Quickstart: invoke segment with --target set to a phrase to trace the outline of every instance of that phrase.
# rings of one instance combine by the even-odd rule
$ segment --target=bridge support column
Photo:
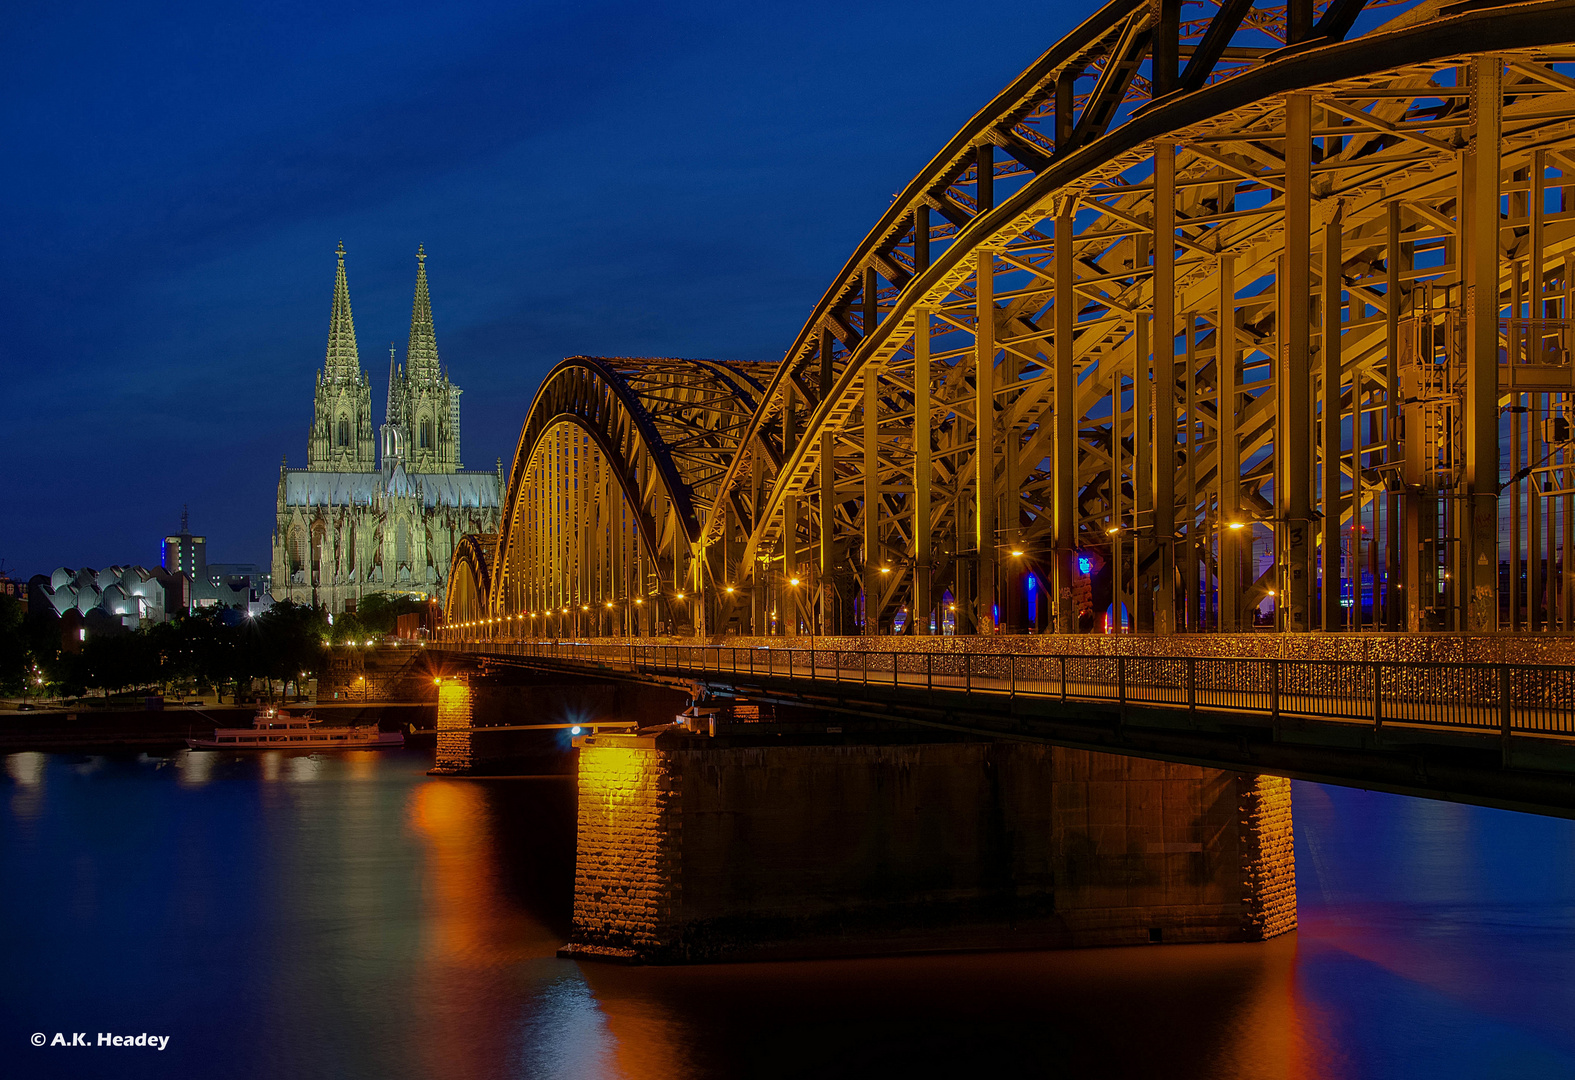
[[[1322,486],[1320,627],[1325,633],[1345,629],[1342,604],[1343,578],[1341,571],[1342,522],[1342,370],[1341,347],[1343,292],[1342,226],[1338,214],[1325,228],[1323,250],[1321,352]],[[1353,535],[1359,534],[1360,474],[1352,468],[1351,527]],[[1359,381],[1352,377],[1352,446],[1359,446]],[[1348,563],[1353,582],[1353,609],[1360,611],[1360,574],[1354,554]]]
[[[994,382],[995,342],[995,309],[993,297],[994,253],[987,250],[978,253],[976,268],[976,350],[974,488],[976,571],[974,584],[975,632],[988,635],[996,632],[997,523],[996,518],[997,489],[995,475],[996,433]]]
[[[1295,928],[1295,898],[1289,781],[1037,745],[985,742],[788,744],[776,737],[696,736],[675,731],[654,737],[600,735],[580,740],[577,855],[573,934],[564,954],[655,962],[680,962],[965,948],[1069,947],[1160,942],[1259,941]]]
[[[1077,515],[1076,496],[1078,461],[1076,387],[1073,340],[1076,310],[1073,252],[1074,218],[1069,199],[1056,218],[1054,260],[1055,287],[1054,322],[1055,381],[1053,502],[1054,568],[1052,586],[1055,633],[1071,633],[1077,630],[1077,612],[1073,599],[1077,538]],[[1118,476],[1112,486],[1120,486]]]
[[[1154,195],[1153,357],[1154,369],[1153,524],[1158,582],[1154,595],[1154,633],[1167,634],[1176,631],[1176,522],[1175,489],[1177,432],[1175,326],[1175,144],[1159,140],[1154,147]]]
[[[1304,632],[1310,629],[1312,547],[1313,415],[1310,380],[1311,160],[1311,96],[1305,93],[1286,94],[1286,172],[1284,199],[1285,242],[1280,289],[1279,373],[1277,429],[1276,433],[1277,485],[1276,538],[1281,571],[1279,628],[1287,632]]]
[[[879,367],[872,362],[865,365],[862,412],[863,442],[863,551],[864,637],[879,635],[882,611],[881,596],[883,590],[880,569],[884,563],[879,530],[881,498],[880,494],[878,445],[879,431]]]
[[[1471,74],[1471,110],[1475,137],[1468,155],[1469,205],[1461,215],[1462,264],[1467,266],[1465,281],[1467,331],[1465,433],[1467,505],[1460,509],[1460,537],[1466,542],[1461,588],[1469,587],[1466,630],[1477,633],[1497,630],[1499,448],[1498,359],[1500,280],[1499,267],[1502,62],[1494,56],[1473,58]],[[1540,285],[1542,270],[1540,262],[1535,273]]]
[[[930,355],[930,309],[920,307],[915,314],[914,353],[914,419],[913,436],[914,456],[913,475],[914,493],[914,575],[910,608],[914,634],[929,635],[929,618],[933,608],[931,490],[932,471],[930,397],[931,360]]]
[[[1240,503],[1240,456],[1238,440],[1238,410],[1240,403],[1238,367],[1239,363],[1235,305],[1235,257],[1223,254],[1219,259],[1216,316],[1216,374],[1218,433],[1216,448],[1216,475],[1219,484],[1217,545],[1219,602],[1218,631],[1236,632],[1241,621],[1242,541],[1250,547],[1252,533],[1244,525]]]
[[[798,589],[790,583],[797,578],[798,498],[790,494],[783,499],[782,550],[782,586],[777,592],[777,630],[779,635],[792,636],[798,633]],[[784,460],[796,450],[797,436],[794,387],[790,379],[784,384],[782,422]]]

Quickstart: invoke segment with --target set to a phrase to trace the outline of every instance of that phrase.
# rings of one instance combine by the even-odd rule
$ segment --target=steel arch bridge
[[[1261,7],[1248,0],[1112,0],[1051,48],[967,123],[908,185],[837,273],[779,364],[572,358],[549,374],[524,423],[490,579],[471,583],[485,611],[449,605],[450,634],[724,633],[1076,630],[1102,618],[1137,631],[1236,630],[1271,615],[1280,630],[1575,628],[1575,384],[1570,360],[1575,294],[1575,2],[1336,0]]]

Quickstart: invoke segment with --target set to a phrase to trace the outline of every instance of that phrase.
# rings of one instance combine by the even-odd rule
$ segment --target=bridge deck
[[[489,658],[594,672],[604,677],[692,681],[718,691],[1010,738],[1033,738],[1102,749],[1571,816],[1575,807],[1575,666],[1504,663],[1431,663],[1263,658],[1048,655],[1036,653],[981,653],[514,640],[449,644],[442,648]]]

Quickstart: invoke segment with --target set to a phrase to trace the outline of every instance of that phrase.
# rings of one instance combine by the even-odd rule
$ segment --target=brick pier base
[[[1289,781],[1039,745],[975,742],[906,743],[887,745],[740,745],[672,732],[653,737],[600,735],[581,744],[578,771],[578,838],[573,934],[564,954],[644,962],[675,962],[981,948],[1024,948],[1261,940],[1294,929],[1296,916]]]

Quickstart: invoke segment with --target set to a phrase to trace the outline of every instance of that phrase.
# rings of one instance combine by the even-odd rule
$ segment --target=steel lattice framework
[[[517,453],[486,611],[468,619],[450,603],[450,621],[491,633],[648,632],[665,623],[698,633],[913,630],[1076,629],[1100,612],[1135,630],[1240,629],[1269,604],[1281,629],[1575,627],[1575,462],[1571,349],[1575,294],[1575,3],[1292,2],[1113,0],[1045,54],[973,118],[901,193],[843,266],[779,365],[573,358],[552,372],[532,406]]]

